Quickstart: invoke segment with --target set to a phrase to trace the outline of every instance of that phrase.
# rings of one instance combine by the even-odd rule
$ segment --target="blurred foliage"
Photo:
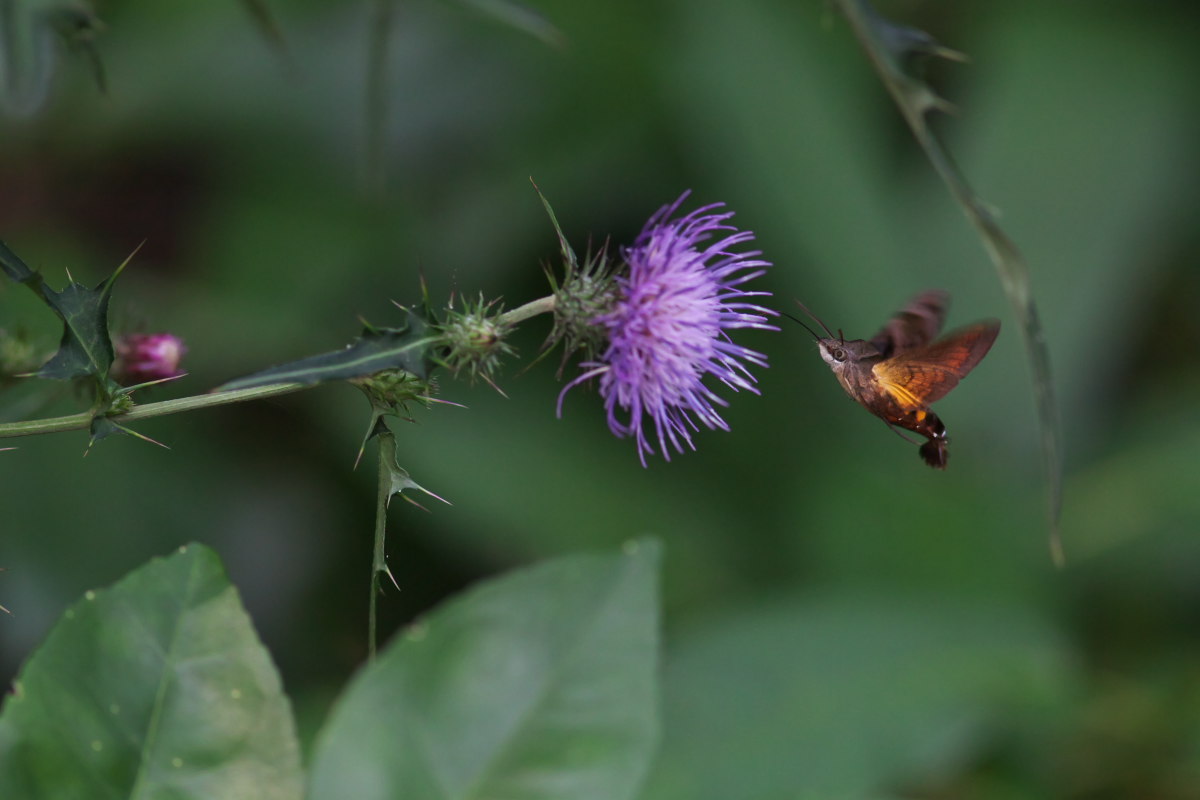
[[[547,292],[540,267],[559,246],[527,178],[534,175],[573,244],[631,241],[648,214],[689,187],[697,203],[726,201],[776,266],[765,280],[782,309],[796,296],[847,336],[868,335],[915,290],[937,286],[952,292],[951,326],[996,314],[1007,324],[987,361],[937,407],[955,440],[949,472],[926,470],[908,446],[847,400],[798,328],[743,337],[773,359],[759,397],[737,395],[727,414],[733,433],[702,433],[696,453],[640,469],[631,443],[611,438],[596,397],[574,392],[556,421],[553,360],[499,378],[505,393],[444,380],[441,395],[470,408],[432,407],[399,433],[402,466],[453,507],[394,509],[389,562],[401,588],[381,603],[391,628],[480,577],[519,563],[650,534],[665,540],[665,745],[646,796],[1095,797],[1193,797],[1199,781],[1200,509],[1193,477],[1200,434],[1193,398],[1200,381],[1196,209],[1196,7],[1187,3],[989,1],[895,0],[880,8],[972,57],[967,65],[935,65],[929,78],[960,111],[933,124],[1028,259],[1058,382],[1066,440],[1065,571],[1054,571],[1046,555],[1031,379],[996,275],[839,19],[817,0],[529,2],[567,41],[557,50],[463,4],[416,0],[397,5],[387,61],[380,163],[367,168],[367,53],[372,4],[311,0],[270,6],[290,57],[284,64],[239,3],[166,4],[112,0],[99,6],[108,94],[74,61],[59,64],[38,114],[0,120],[0,236],[53,283],[97,284],[144,238],[112,301],[111,315],[122,329],[172,330],[189,343],[188,378],[153,391],[150,400],[204,391],[233,377],[335,347],[356,333],[358,314],[382,326],[402,321],[389,301],[418,302],[423,273],[435,301],[454,291],[503,297],[508,308]],[[191,539],[219,551],[297,706],[304,740],[363,654],[374,476],[350,469],[370,410],[352,388],[331,386],[280,399],[155,420],[144,428],[172,451],[114,437],[83,458],[84,434],[27,439],[0,457],[3,500],[0,534],[0,669],[10,676],[73,597]],[[59,334],[31,293],[0,284],[0,329],[23,326],[49,357]],[[3,419],[76,411],[87,401],[26,383],[0,395]],[[518,332],[522,357],[532,360],[548,328],[536,318]]]
[[[0,716],[0,790],[9,798],[161,795],[183,797],[243,797],[249,784],[263,800],[298,798],[304,781],[293,718],[277,672],[212,550],[194,545],[135,570],[110,589],[86,592],[65,614],[23,670]]]

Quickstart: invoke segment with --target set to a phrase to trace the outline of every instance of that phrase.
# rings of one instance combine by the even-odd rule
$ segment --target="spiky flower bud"
[[[407,414],[408,404],[412,402],[428,405],[437,393],[437,386],[434,380],[421,378],[403,369],[390,369],[349,380],[365,392],[373,407],[399,414]]]
[[[115,341],[116,358],[111,371],[113,378],[124,386],[176,377],[183,374],[179,364],[186,349],[181,338],[169,333],[149,334],[124,334]]]
[[[456,375],[466,372],[470,380],[481,379],[493,385],[493,378],[500,366],[504,357],[513,355],[515,351],[506,339],[514,327],[502,319],[502,309],[497,301],[485,301],[481,295],[475,302],[467,301],[461,311],[451,305],[446,311],[444,320],[436,326],[441,338],[442,352],[439,362]]]
[[[571,252],[565,261],[563,282],[554,289],[555,305],[554,326],[549,338],[548,348],[561,343],[563,347],[563,366],[575,352],[582,351],[585,360],[593,359],[606,343],[606,330],[595,321],[610,311],[617,299],[617,287],[612,275],[613,269],[605,246],[595,255],[588,253],[581,266]]]

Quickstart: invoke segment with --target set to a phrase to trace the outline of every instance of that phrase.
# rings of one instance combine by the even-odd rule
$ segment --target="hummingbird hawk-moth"
[[[931,290],[917,295],[906,307],[894,316],[869,340],[846,340],[839,330],[838,337],[800,303],[801,307],[820,324],[828,336],[821,337],[809,329],[817,341],[822,358],[831,368],[848,395],[890,427],[911,431],[927,438],[918,451],[926,464],[937,469],[946,469],[948,457],[948,438],[945,425],[929,406],[953,389],[987,354],[999,331],[999,320],[988,319],[954,331],[935,341],[945,319],[949,298],[945,291]]]

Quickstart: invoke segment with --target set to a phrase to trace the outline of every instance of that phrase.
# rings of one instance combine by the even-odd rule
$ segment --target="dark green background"
[[[273,3],[290,55],[280,58],[233,0],[200,4],[101,3],[109,96],[98,95],[83,60],[63,57],[46,106],[31,119],[0,119],[0,237],[53,282],[101,280],[143,239],[147,241],[117,286],[112,311],[124,328],[173,331],[188,340],[187,378],[145,399],[200,393],[237,375],[348,342],[361,315],[380,324],[399,319],[389,301],[415,302],[422,272],[436,298],[481,292],[513,306],[546,293],[540,266],[556,257],[555,236],[527,179],[536,178],[574,244],[631,241],[648,215],[689,187],[696,203],[726,201],[775,266],[761,283],[785,310],[796,296],[849,336],[867,336],[917,289],[942,286],[954,295],[951,325],[997,315],[1005,326],[991,356],[938,408],[954,440],[948,473],[923,468],[914,450],[845,398],[799,326],[738,337],[771,356],[760,396],[732,395],[729,433],[701,432],[697,452],[640,468],[632,444],[609,435],[597,395],[574,389],[555,420],[555,357],[500,381],[508,396],[443,379],[441,396],[470,408],[436,407],[399,430],[404,467],[454,506],[393,506],[389,556],[402,588],[381,602],[390,629],[476,578],[542,557],[655,535],[666,543],[665,745],[648,797],[1194,797],[1200,782],[1200,345],[1197,226],[1199,14],[1190,3],[894,2],[884,8],[972,57],[968,65],[931,65],[930,76],[960,111],[936,127],[1028,258],[1053,360],[1066,438],[1065,572],[1051,568],[1029,371],[1005,296],[980,244],[916,148],[842,21],[821,2],[546,0],[532,4],[568,37],[557,50],[455,2],[399,2],[388,72],[385,164],[364,164],[368,2]],[[0,674],[11,676],[71,599],[182,543],[198,539],[219,551],[280,667],[307,736],[364,652],[374,475],[350,469],[369,411],[354,388],[331,386],[284,398],[145,422],[140,429],[173,449],[108,439],[85,457],[82,433],[28,439],[0,457],[0,604]],[[0,328],[27,324],[50,350],[58,333],[29,292],[0,286]],[[522,363],[533,359],[549,326],[539,317],[518,332]],[[0,415],[21,414],[30,386],[0,396]],[[85,405],[67,392],[41,414],[69,413]]]

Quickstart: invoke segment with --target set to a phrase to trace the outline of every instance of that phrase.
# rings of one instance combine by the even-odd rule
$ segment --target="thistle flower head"
[[[170,333],[124,334],[115,341],[115,360],[112,371],[116,380],[124,385],[136,384],[176,377],[182,374],[179,363],[186,350],[181,338]]]
[[[652,216],[632,246],[622,250],[626,268],[615,275],[616,293],[611,306],[592,321],[604,331],[608,346],[598,358],[580,363],[583,373],[564,388],[558,403],[571,387],[596,378],[605,403],[609,428],[618,437],[633,436],[642,464],[657,442],[659,450],[668,461],[672,450],[694,449],[691,434],[701,428],[729,430],[717,409],[728,404],[703,382],[707,375],[731,389],[758,392],[748,365],[767,367],[766,356],[731,341],[729,331],[742,328],[778,329],[767,321],[777,313],[757,304],[753,298],[769,296],[769,292],[745,290],[743,284],[763,274],[769,263],[758,258],[760,251],[733,251],[754,239],[752,234],[727,224],[732,215],[722,204],[709,205],[675,218],[687,193]]]

